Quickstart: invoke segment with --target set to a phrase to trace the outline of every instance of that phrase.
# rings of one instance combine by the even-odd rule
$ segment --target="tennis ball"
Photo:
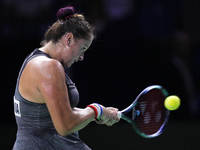
[[[167,109],[171,111],[174,110],[178,109],[180,105],[180,98],[179,97],[175,95],[170,95],[172,96],[169,96],[165,99],[164,104]]]

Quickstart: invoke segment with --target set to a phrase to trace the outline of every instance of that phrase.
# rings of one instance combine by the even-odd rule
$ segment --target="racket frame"
[[[146,88],[141,92],[140,93],[133,102],[133,103],[126,108],[120,111],[118,111],[118,117],[126,121],[131,124],[137,133],[143,137],[148,138],[153,138],[158,136],[163,133],[164,129],[165,131],[166,124],[167,124],[170,113],[170,111],[166,109],[166,116],[164,121],[162,125],[159,130],[155,133],[150,135],[147,135],[143,133],[138,130],[135,124],[132,120],[132,119],[127,116],[124,115],[127,114],[129,112],[136,106],[139,99],[141,97],[149,91],[154,89],[158,89],[162,92],[165,97],[167,97],[169,95],[166,89],[159,85],[153,85],[151,86],[150,86]]]

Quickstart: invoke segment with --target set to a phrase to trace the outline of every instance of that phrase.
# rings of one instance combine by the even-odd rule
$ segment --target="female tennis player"
[[[110,126],[119,121],[119,117],[117,115],[118,110],[111,107],[107,108],[99,104],[95,103],[88,105],[85,109],[76,108],[79,101],[79,95],[75,85],[64,71],[64,67],[70,67],[72,64],[83,60],[85,51],[90,47],[94,38],[94,28],[85,20],[83,15],[74,13],[74,7],[65,7],[60,9],[57,13],[58,20],[48,29],[42,42],[42,47],[36,49],[25,59],[18,76],[14,98],[14,108],[17,125],[18,127],[16,139],[13,150],[33,149],[38,150],[46,149],[51,150],[61,150],[65,149],[70,150],[88,150],[90,149],[84,142],[79,139],[78,131],[84,128],[92,121],[98,118],[100,120],[97,124],[104,124]]]

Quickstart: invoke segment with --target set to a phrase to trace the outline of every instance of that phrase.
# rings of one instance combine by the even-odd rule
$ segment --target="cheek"
[[[80,56],[81,55],[81,51],[78,49],[77,49],[73,51],[73,57],[76,58]]]

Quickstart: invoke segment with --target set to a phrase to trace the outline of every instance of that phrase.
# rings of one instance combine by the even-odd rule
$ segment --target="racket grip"
[[[122,115],[121,111],[118,111],[117,114],[120,119]]]

